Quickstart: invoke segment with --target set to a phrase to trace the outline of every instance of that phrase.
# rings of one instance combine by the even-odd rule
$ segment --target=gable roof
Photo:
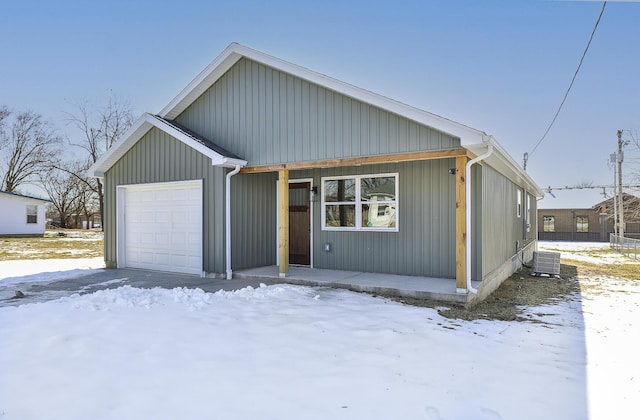
[[[640,203],[640,197],[624,192],[623,193],[623,203]],[[614,201],[614,197],[611,197],[599,202],[592,206],[593,209],[597,209],[603,206],[611,207],[612,206]],[[617,193],[616,191],[616,196],[618,197]]]
[[[206,156],[210,158],[213,166],[244,166],[248,163],[234,154],[215,144],[209,140],[178,124],[156,115],[145,113],[113,144],[111,148],[98,159],[88,170],[89,177],[103,177],[105,172],[114,164],[150,130],[155,127],[182,142]]]
[[[193,140],[212,150],[222,156],[226,158],[232,159],[243,160],[241,158],[231,152],[203,137],[194,132],[180,124],[176,122],[167,120],[157,115],[151,115],[163,123],[179,131]]]
[[[219,55],[166,106],[158,113],[161,117],[173,120],[178,116],[231,68],[236,63],[243,57],[334,91],[357,100],[389,111],[461,139],[463,148],[471,144],[480,144],[489,137],[486,133],[432,113],[413,107],[378,94],[341,81],[234,42],[232,43]]]
[[[640,197],[623,192],[623,208],[625,221],[630,222],[640,221]],[[600,202],[591,207],[592,209],[597,211],[606,213],[612,215],[619,210],[619,201],[617,202],[617,206],[614,206],[614,198],[612,197]]]
[[[334,91],[359,101],[391,112],[453,136],[459,138],[462,146],[476,155],[484,154],[490,142],[495,150],[486,161],[514,182],[524,186],[538,198],[542,198],[545,194],[521,167],[497,142],[493,137],[482,131],[443,117],[414,107],[330,77],[237,43],[232,43],[199,74],[166,106],[158,113],[162,118],[173,119],[177,117],[229,70],[235,64],[243,57]]]
[[[490,143],[493,147],[493,154],[485,160],[494,168],[511,180],[539,198],[543,197],[544,193],[540,188],[513,158],[501,147],[493,137],[484,132],[432,113],[405,104],[375,93],[338,80],[325,75],[236,43],[232,43],[201,72],[172,100],[155,116],[147,113],[89,169],[89,176],[102,177],[105,171],[112,165],[152,127],[153,125],[190,145],[199,144],[201,148],[208,149],[205,145],[192,137],[186,130],[171,121],[178,116],[186,109],[242,58],[246,58],[336,92],[356,100],[393,113],[460,139],[461,146],[476,155],[484,154]],[[246,166],[247,162],[231,156],[216,152],[215,148],[209,150],[214,152],[212,159],[213,165],[233,166],[237,164]]]
[[[0,190],[0,195],[7,196],[11,198],[14,198],[23,199],[26,201],[31,201],[33,200],[45,203],[51,202],[50,200],[36,197],[19,194],[13,192],[1,191]]]

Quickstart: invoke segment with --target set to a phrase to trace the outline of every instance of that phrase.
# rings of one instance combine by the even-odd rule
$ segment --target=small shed
[[[45,231],[46,222],[45,217],[45,204],[51,201],[45,199],[13,193],[13,192],[0,191],[0,211],[2,215],[0,218],[0,236],[43,236]]]

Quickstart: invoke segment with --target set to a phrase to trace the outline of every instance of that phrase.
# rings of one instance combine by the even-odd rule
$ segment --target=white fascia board
[[[542,190],[528,174],[523,170],[494,138],[490,136],[488,141],[492,144],[494,151],[491,156],[485,160],[489,165],[516,184],[527,189],[528,192],[532,193],[538,198],[544,198],[544,193]],[[467,149],[477,155],[483,154],[486,150],[487,143],[468,146]]]
[[[173,126],[162,121],[149,114],[144,114],[149,117],[152,124],[161,130],[184,143],[190,147],[211,159],[213,166],[222,166],[233,165],[246,166],[247,161],[232,158],[224,156],[193,139]]]
[[[440,116],[408,105],[316,72],[303,67],[236,43],[232,43],[211,63],[177,96],[164,108],[160,111],[159,116],[172,120],[181,113],[231,68],[240,58],[244,57],[280,71],[287,73],[357,100],[399,115],[461,139],[462,146],[481,143],[486,140],[486,133]]]
[[[153,125],[149,118],[149,114],[144,114],[135,121],[132,125],[106,152],[88,169],[87,173],[89,177],[102,178],[107,170],[129,150]]]
[[[217,57],[158,114],[163,118],[174,119],[219,79],[239,60],[243,57],[334,91],[357,100],[399,115],[460,139],[461,146],[479,155],[485,150],[487,142],[491,141],[497,153],[488,160],[495,163],[503,174],[516,182],[527,186],[539,196],[543,195],[542,191],[497,142],[487,133],[429,112],[408,105],[375,93],[338,80],[325,75],[236,43],[232,43]]]
[[[242,56],[235,51],[240,44],[232,43],[221,53],[201,72],[167,105],[157,114],[163,118],[173,120],[230,69]]]
[[[182,142],[191,148],[210,158],[213,166],[246,166],[247,162],[243,160],[230,158],[223,156],[202,144],[196,141],[172,126],[156,118],[150,114],[146,113],[141,116],[123,136],[100,158],[90,167],[87,173],[91,177],[102,178],[107,170],[116,162],[148,132],[153,126]]]
[[[9,199],[14,200],[37,204],[50,203],[51,200],[41,198],[19,195],[21,194],[15,194],[9,193],[2,191],[0,193],[0,197]]]

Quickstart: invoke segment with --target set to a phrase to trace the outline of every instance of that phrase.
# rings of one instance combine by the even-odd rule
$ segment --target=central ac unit
[[[532,270],[534,275],[539,275],[544,274],[556,276],[559,276],[560,272],[560,253],[556,252],[546,252],[534,251],[533,256],[533,266]]]

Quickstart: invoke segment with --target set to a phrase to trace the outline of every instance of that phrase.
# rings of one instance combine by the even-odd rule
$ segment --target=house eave
[[[365,103],[391,112],[417,122],[423,124],[460,139],[463,147],[469,144],[481,143],[488,135],[484,132],[454,121],[352,85],[248,47],[233,42],[200,73],[166,106],[158,114],[163,118],[173,120],[178,116],[231,68],[238,61],[243,57],[318,85]]]
[[[4,191],[0,191],[0,195],[6,198],[24,201],[31,202],[35,202],[43,204],[46,203],[51,203],[51,200],[30,196],[28,196],[11,192]]]
[[[248,163],[243,160],[224,156],[194,140],[181,131],[148,113],[144,113],[119,140],[91,166],[87,172],[88,176],[96,178],[103,178],[107,170],[112,166],[151,129],[155,127],[182,142],[211,159],[212,165],[219,166],[244,166]]]
[[[536,196],[539,200],[544,197],[544,192],[524,170],[500,145],[492,136],[489,136],[484,143],[467,145],[466,149],[477,155],[484,153],[487,142],[491,142],[494,150],[491,156],[485,160],[493,168],[516,184],[524,188],[529,192]]]
[[[459,139],[461,147],[477,155],[483,154],[489,140],[496,151],[487,162],[514,182],[532,192],[541,199],[545,194],[528,175],[489,134],[482,131],[432,113],[417,108],[341,81],[237,43],[232,43],[201,72],[166,106],[159,113],[160,117],[170,120],[175,119],[243,57],[326,88],[354,99],[399,115],[426,126],[430,127]]]

